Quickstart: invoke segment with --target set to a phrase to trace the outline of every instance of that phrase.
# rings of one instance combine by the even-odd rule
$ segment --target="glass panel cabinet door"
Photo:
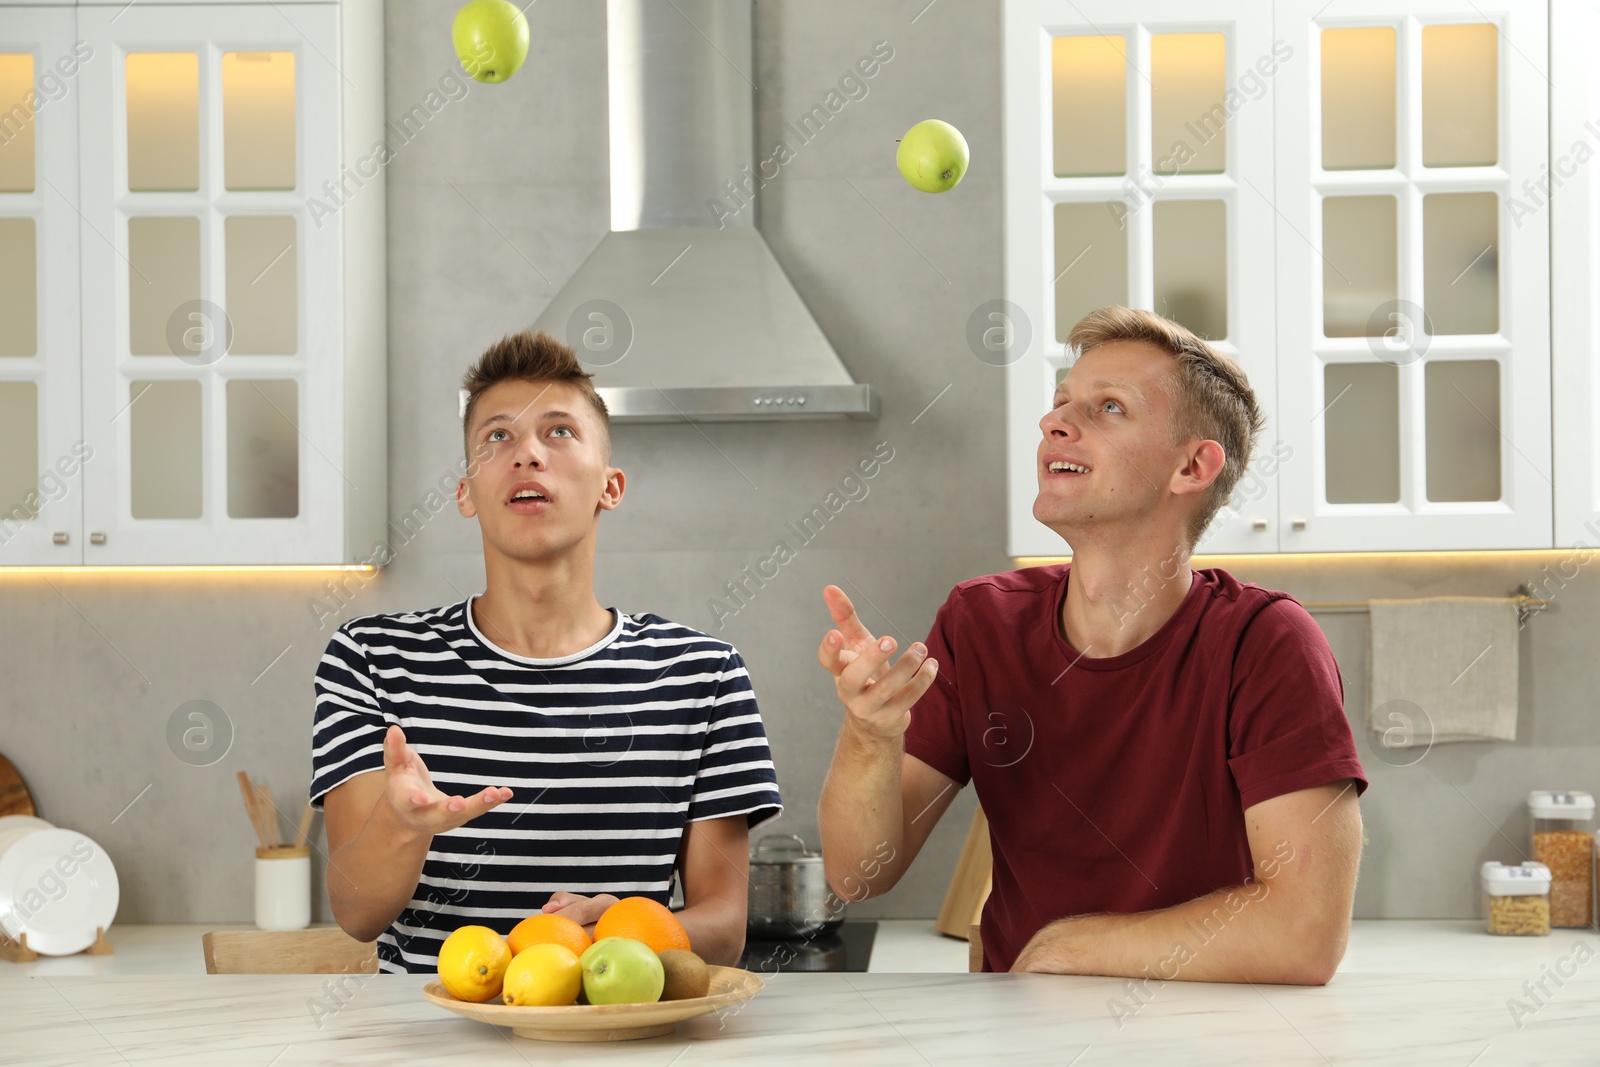
[[[81,564],[85,465],[92,451],[83,443],[79,394],[79,220],[77,214],[78,84],[85,69],[102,58],[76,41],[74,8],[68,7],[1,8],[0,23],[0,566]]]
[[[288,16],[267,5],[79,7],[79,35],[96,49],[97,65],[85,68],[80,152],[84,217],[104,239],[84,241],[84,291],[105,295],[103,312],[85,320],[83,407],[87,435],[98,451],[85,504],[86,563],[329,563],[340,558],[344,491],[341,228],[324,186],[340,184],[338,10],[335,4],[296,4]]]
[[[1482,10],[1469,1],[1277,0],[1276,33],[1295,53],[1277,83],[1277,287],[1278,417],[1289,452],[1281,473],[1281,549],[1288,552],[1524,548],[1550,547],[1551,533],[1549,214],[1523,203],[1545,178],[1549,84],[1538,66],[1547,52],[1545,5],[1523,3]]]
[[[1243,365],[1268,421],[1251,463],[1197,548],[1201,552],[1273,552],[1278,546],[1277,455],[1283,447],[1272,411],[1277,388],[1274,337],[1273,95],[1284,70],[1297,60],[1274,42],[1270,0],[1150,0],[1136,4],[1107,0],[1009,0],[1005,7],[1006,297],[1031,341],[1007,364],[1009,553],[1013,556],[1061,556],[1071,548],[1031,516],[1037,489],[1038,424],[1071,357],[1065,344],[1072,327],[1087,312],[1110,303],[1154,310],[1190,328]]]

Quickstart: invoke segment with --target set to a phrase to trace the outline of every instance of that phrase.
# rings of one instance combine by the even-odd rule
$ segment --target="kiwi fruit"
[[[709,970],[704,960],[692,951],[681,949],[669,949],[659,953],[665,975],[665,981],[660,1001],[693,999],[706,996],[709,992],[710,978]]]

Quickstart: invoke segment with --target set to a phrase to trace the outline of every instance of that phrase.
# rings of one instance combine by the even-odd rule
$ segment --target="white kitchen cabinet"
[[[82,461],[88,452],[81,433],[79,338],[79,220],[73,206],[76,199],[79,100],[74,83],[86,54],[75,50],[75,11],[67,6],[0,9],[0,140],[0,563],[82,562]]]
[[[1551,174],[1548,181],[1520,194],[1530,222],[1548,216],[1551,230],[1552,372],[1557,387],[1553,392],[1555,515],[1555,546],[1600,546],[1600,299],[1600,101],[1600,71],[1595,67],[1592,44],[1600,38],[1600,4],[1590,0],[1554,0],[1551,9],[1550,81],[1561,90],[1553,94],[1551,110]]]
[[[1551,542],[1549,218],[1521,218],[1514,207],[1526,182],[1539,181],[1547,158],[1546,16],[1542,3],[1481,7],[1467,0],[1347,0],[1331,7],[1318,0],[1278,0],[1275,27],[1299,58],[1277,85],[1278,418],[1292,455],[1280,470],[1282,552],[1550,548]]]
[[[382,135],[382,7],[365,3],[91,5],[63,8],[89,58],[72,85],[78,123],[75,165],[53,194],[72,216],[60,226],[75,249],[84,308],[69,318],[82,339],[40,350],[43,363],[75,378],[74,420],[89,454],[71,498],[79,505],[63,546],[57,529],[26,554],[0,546],[0,563],[175,564],[337,564],[366,561],[382,536],[386,504],[382,174],[371,153]],[[0,10],[0,54],[8,50],[12,11]]]
[[[1006,6],[1006,293],[1037,341],[1008,365],[1009,552],[1014,556],[1062,555],[1062,543],[1032,518],[1039,418],[1066,357],[1061,338],[1080,313],[1111,302],[1154,308],[1208,337],[1243,364],[1269,420],[1248,472],[1197,550],[1210,553],[1550,547],[1552,541],[1549,213],[1524,218],[1515,205],[1525,185],[1542,180],[1551,89],[1543,70],[1549,37],[1543,5],[1299,0],[1084,5],[1066,0],[1009,0]],[[1589,436],[1584,469],[1595,484],[1592,392],[1570,404]],[[1219,222],[1198,225],[1198,200],[1221,200],[1227,255],[1211,251]],[[1161,259],[1197,265],[1182,276],[1186,292],[1163,286]],[[1179,168],[1162,166],[1163,124],[1186,149]],[[1181,65],[1162,67],[1162,39],[1189,49]],[[1179,123],[1160,104],[1168,93],[1198,114]],[[1162,233],[1163,215],[1189,221]]]
[[[1273,113],[1267,86],[1275,69],[1270,0],[1140,3],[1090,0],[1013,0],[1005,7],[1006,293],[1032,340],[1001,355],[1007,360],[1009,555],[1059,555],[1068,550],[1058,536],[1032,518],[1040,419],[1048,409],[1055,384],[1067,366],[1066,335],[1084,312],[1110,303],[1154,308],[1192,328],[1243,365],[1269,417],[1259,451],[1272,452],[1277,435],[1271,400],[1275,392],[1274,337],[1273,265],[1269,250],[1273,240]],[[1277,480],[1247,475],[1204,539],[1207,552],[1275,551],[1277,544]]]

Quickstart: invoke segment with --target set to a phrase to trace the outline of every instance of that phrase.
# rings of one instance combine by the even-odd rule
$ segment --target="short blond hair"
[[[1118,341],[1144,342],[1167,352],[1175,361],[1174,373],[1163,378],[1163,388],[1172,406],[1172,444],[1178,445],[1191,440],[1215,440],[1223,447],[1225,463],[1188,527],[1189,547],[1193,547],[1229,498],[1246,469],[1265,420],[1246,375],[1238,363],[1183,326],[1151,311],[1110,305],[1088,313],[1073,327],[1068,338],[1069,351],[1079,355],[1106,343]]]

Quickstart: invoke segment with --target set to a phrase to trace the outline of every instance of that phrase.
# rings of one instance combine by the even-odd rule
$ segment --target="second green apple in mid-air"
[[[519,8],[507,0],[471,0],[457,12],[452,25],[452,40],[463,69],[475,80],[486,83],[498,83],[507,80],[522,66],[529,48],[529,32],[526,19]]]
[[[954,188],[966,173],[970,160],[968,145],[964,137],[956,127],[942,120],[928,119],[915,124],[901,139],[897,153],[897,165],[904,178],[914,187],[925,192],[938,193]]]

